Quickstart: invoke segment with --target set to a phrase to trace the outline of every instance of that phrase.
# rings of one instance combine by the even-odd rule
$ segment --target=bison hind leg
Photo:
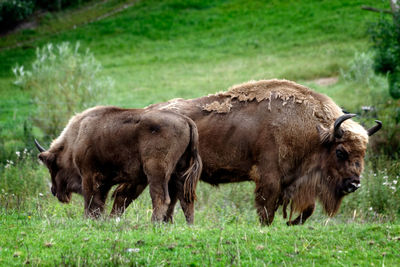
[[[165,216],[164,217],[164,222],[169,223],[173,223],[173,218],[175,206],[177,202],[178,198],[177,193],[177,187],[175,184],[175,177],[173,176],[170,181],[169,183],[169,187],[168,188],[171,201],[169,205]]]
[[[178,200],[180,201],[180,205],[182,209],[188,224],[194,224],[194,201],[188,200],[185,195],[184,188],[185,176],[181,173],[178,172],[173,175],[169,183],[169,192],[171,201],[168,207],[167,213],[164,219],[164,222],[168,222],[173,223],[173,215],[175,206]]]
[[[171,199],[169,194],[168,185],[171,175],[171,170],[172,168],[161,163],[156,159],[151,159],[144,163],[144,171],[147,177],[149,184],[150,190],[150,194],[152,201],[153,208],[152,221],[155,222],[159,222],[163,221],[166,216],[169,205],[171,203]]]

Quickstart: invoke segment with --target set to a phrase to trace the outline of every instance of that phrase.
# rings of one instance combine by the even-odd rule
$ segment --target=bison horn
[[[335,137],[340,139],[343,135],[343,132],[340,127],[341,125],[344,121],[353,117],[357,115],[355,114],[345,114],[336,119],[336,120],[334,124],[334,135]]]
[[[35,144],[37,148],[39,151],[39,152],[43,152],[47,150],[45,149],[40,145],[36,139],[34,139]]]
[[[382,128],[382,122],[378,120],[376,120],[374,121],[378,124],[369,129],[368,129],[367,133],[368,131],[368,136],[371,136]]]

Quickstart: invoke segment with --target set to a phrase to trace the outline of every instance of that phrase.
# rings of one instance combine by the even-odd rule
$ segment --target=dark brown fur
[[[107,195],[111,187],[116,184],[123,183],[134,193],[129,195],[129,199],[135,199],[149,183],[153,207],[152,221],[160,221],[165,219],[171,199],[168,187],[172,186],[176,189],[176,193],[180,198],[188,222],[193,223],[195,192],[196,185],[201,173],[202,165],[198,150],[198,137],[197,128],[193,121],[186,116],[167,111],[132,109],[124,109],[113,107],[95,107],[73,117],[60,136],[52,144],[50,149],[39,154],[39,159],[46,164],[50,172],[52,181],[52,192],[62,202],[70,202],[71,193],[78,193],[83,195],[85,202],[85,213],[90,216],[97,217],[102,213]],[[117,208],[123,206],[119,201],[125,201],[123,192],[117,191],[118,195],[111,214],[117,214],[123,211]]]
[[[334,133],[334,124],[337,119],[344,115],[340,108],[327,96],[317,93],[305,87],[286,80],[271,80],[245,83],[231,88],[226,92],[190,100],[175,99],[168,102],[149,106],[148,110],[172,110],[188,116],[196,123],[199,134],[199,148],[203,163],[203,171],[200,179],[213,185],[252,180],[256,183],[255,196],[256,208],[262,224],[271,224],[278,205],[291,203],[291,213],[300,212],[299,217],[287,224],[301,223],[312,214],[316,199],[320,201],[326,212],[331,216],[337,212],[343,196],[350,192],[352,183],[359,185],[360,175],[363,169],[363,160],[368,140],[368,134],[359,124],[349,119],[341,123],[340,130],[343,134],[339,139]],[[122,185],[115,194],[130,194],[122,191],[130,186]],[[339,150],[348,156],[340,160],[337,155]],[[168,211],[172,211],[176,201],[171,201]]]

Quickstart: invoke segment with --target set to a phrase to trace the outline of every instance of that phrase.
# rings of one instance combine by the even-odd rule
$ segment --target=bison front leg
[[[186,220],[188,224],[193,224],[194,222],[194,202],[190,202],[186,200],[183,195],[180,198],[180,204],[184,213]]]
[[[307,219],[313,214],[315,207],[315,203],[311,204],[307,207],[307,208],[303,210],[297,218],[292,221],[290,219],[287,223],[288,226],[293,225],[300,225],[304,224]]]
[[[277,201],[279,200],[280,190],[280,186],[279,179],[275,178],[279,176],[271,175],[260,176],[260,180],[256,181],[255,197],[255,201],[257,212],[259,216],[260,221],[262,225],[270,225],[273,221],[276,208]]]
[[[143,184],[133,184],[125,183],[120,185],[115,189],[115,190],[113,194],[114,202],[110,215],[111,216],[120,216],[124,213],[126,209],[144,190],[147,186],[147,183]]]
[[[85,215],[92,218],[97,218],[103,213],[104,207],[108,192],[110,190],[110,186],[105,185],[101,183],[103,177],[97,173],[88,179],[83,179],[83,183],[82,185],[85,207]]]

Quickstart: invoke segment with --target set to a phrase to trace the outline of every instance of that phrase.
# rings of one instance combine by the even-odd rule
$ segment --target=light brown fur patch
[[[260,179],[260,175],[258,169],[256,165],[253,165],[250,170],[249,172],[249,176],[253,181],[257,183]]]
[[[230,110],[232,106],[230,99],[226,99],[225,101],[221,103],[217,101],[215,101],[209,104],[206,104],[204,107],[203,105],[203,110],[208,111],[215,111],[218,113],[228,113]]]
[[[289,103],[303,104],[311,108],[313,114],[312,115],[316,117],[322,122],[328,121],[338,117],[343,114],[336,104],[328,97],[317,93],[304,86],[303,86],[291,81],[285,80],[272,79],[272,80],[249,81],[249,82],[233,86],[225,92],[221,92],[211,96],[229,97],[222,103],[216,101],[206,105],[202,108],[207,111],[215,111],[219,113],[226,113],[230,111],[232,106],[231,100],[237,100],[241,102],[251,101],[255,101],[259,102],[264,101],[269,101],[268,109],[271,110],[271,101],[280,100],[283,107]]]

